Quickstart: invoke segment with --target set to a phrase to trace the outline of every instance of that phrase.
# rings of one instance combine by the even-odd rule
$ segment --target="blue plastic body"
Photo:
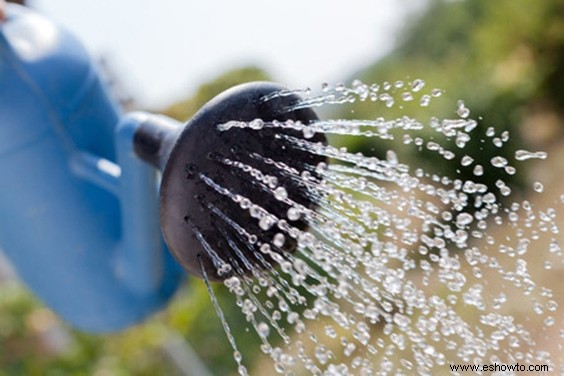
[[[138,159],[133,152],[133,136],[140,122],[149,121],[151,115],[141,113],[124,116],[108,95],[83,47],[73,37],[43,16],[20,6],[8,5],[8,21],[0,24],[0,248],[10,260],[20,277],[37,296],[67,321],[80,329],[97,332],[118,330],[137,322],[161,307],[170,299],[183,277],[182,271],[166,249],[161,236],[158,216],[157,171]]]

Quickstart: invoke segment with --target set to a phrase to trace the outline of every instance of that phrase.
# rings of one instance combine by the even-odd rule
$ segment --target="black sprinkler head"
[[[304,230],[308,226],[303,219],[287,220],[289,205],[272,193],[275,188],[282,186],[290,199],[308,208],[315,208],[317,203],[301,180],[287,170],[274,166],[272,162],[280,162],[296,171],[312,170],[326,158],[299,149],[286,139],[284,135],[302,138],[302,131],[278,127],[232,127],[228,130],[220,130],[218,125],[232,121],[251,122],[257,118],[265,122],[294,120],[306,124],[317,119],[316,114],[309,108],[289,110],[300,99],[296,94],[271,95],[285,89],[275,83],[257,82],[240,85],[223,92],[202,107],[180,132],[156,130],[142,126],[135,139],[136,150],[140,157],[163,169],[160,193],[160,221],[166,243],[178,262],[191,274],[203,277],[202,267],[210,280],[223,280],[237,271],[249,274],[254,270],[269,268],[277,264],[272,258],[260,253],[260,244],[270,243],[273,251],[279,254],[295,251],[297,241],[286,234],[284,244],[271,245],[276,233],[285,233],[275,225],[266,229],[251,212],[247,199],[280,219],[286,219],[291,226]],[[326,142],[324,135],[316,134],[309,142]],[[221,265],[227,263],[231,268],[221,271]],[[265,183],[264,176],[269,176],[271,184]]]

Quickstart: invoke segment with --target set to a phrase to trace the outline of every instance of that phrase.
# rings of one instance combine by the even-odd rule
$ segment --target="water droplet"
[[[504,170],[505,170],[506,173],[510,175],[514,175],[516,173],[516,169],[514,167],[510,166],[505,166]]]
[[[546,303],[547,310],[550,312],[555,312],[558,308],[558,303],[556,301],[552,300],[551,300]]]
[[[249,210],[249,212],[252,218],[260,218],[262,214],[263,216],[263,211],[261,207],[257,205],[253,204],[252,204]]]
[[[263,128],[264,124],[263,120],[259,118],[252,120],[249,124],[250,129],[259,130]]]
[[[280,186],[274,190],[274,196],[276,200],[280,201],[284,201],[288,198],[288,194],[286,189],[284,187]]]
[[[503,196],[507,196],[506,197],[510,195],[512,191],[511,188],[510,188],[506,186],[500,188],[500,192]]]
[[[466,118],[470,115],[470,111],[465,105],[463,101],[459,100],[458,103],[457,111],[456,111],[459,117],[460,116],[462,118]]]
[[[316,166],[315,169],[316,173],[320,174],[320,175],[327,170],[327,163],[323,162],[319,162]]]
[[[296,221],[300,219],[301,215],[300,211],[299,209],[295,207],[292,207],[288,209],[287,214],[287,218],[291,221]]]
[[[410,323],[410,319],[406,316],[400,313],[396,313],[395,315],[394,313],[394,321],[398,326],[400,328],[404,330],[407,329]]]
[[[443,157],[447,160],[451,160],[455,158],[457,156],[454,153],[448,150],[445,150],[443,154]]]
[[[533,187],[534,191],[541,193],[544,189],[544,185],[540,182],[539,183],[538,181],[533,183]]]
[[[403,92],[401,96],[402,100],[407,102],[408,101],[413,101],[414,99],[413,95],[409,92]]]
[[[532,152],[524,150],[517,150],[515,153],[515,159],[521,161],[527,160],[530,159],[546,159],[547,157],[547,153],[542,151],[536,152]]]
[[[240,205],[241,208],[245,210],[250,208],[251,206],[251,201],[249,199],[245,198],[239,201]]]
[[[309,139],[314,137],[315,135],[315,131],[313,127],[309,126],[304,126],[303,130],[302,130],[304,138]]]
[[[330,352],[322,345],[317,345],[316,348],[315,352],[315,356],[321,364],[326,364],[330,358]]]
[[[509,139],[509,132],[507,131],[503,131],[501,135],[501,138],[502,142],[507,142]]]
[[[257,330],[260,336],[264,337],[268,337],[270,333],[270,328],[268,324],[264,322],[260,322],[257,326]]]
[[[415,79],[411,84],[411,90],[414,92],[418,92],[423,89],[424,85],[425,87],[425,82],[421,79]]]
[[[269,187],[269,188],[274,189],[278,184],[278,178],[277,178],[274,176],[269,176],[266,178],[266,182]]]
[[[435,354],[435,348],[433,346],[429,345],[425,347],[424,352],[425,354],[430,355],[431,355],[431,356]]]
[[[388,93],[383,93],[379,95],[379,100],[383,102],[384,102],[385,106],[389,108],[393,107],[393,106],[395,102],[394,98]]]
[[[281,233],[278,233],[274,236],[273,241],[273,245],[279,248],[283,247],[284,244],[286,239],[285,240],[285,236]]]
[[[343,353],[346,357],[350,357],[353,353],[356,348],[356,346],[354,343],[350,342],[348,342],[345,346]]]
[[[275,217],[268,215],[266,215],[259,219],[259,227],[263,230],[267,231],[271,229],[274,225],[277,222]]]
[[[427,95],[422,95],[420,101],[420,106],[423,107],[428,107],[431,101],[431,96]]]
[[[456,222],[457,226],[462,228],[468,225],[473,222],[473,218],[474,219],[472,215],[468,213],[461,213],[457,215]]]
[[[431,141],[427,143],[427,149],[429,150],[436,151],[440,149],[440,145],[438,143]]]
[[[491,163],[494,167],[501,168],[505,167],[506,166],[508,162],[505,158],[500,156],[496,156],[491,159]]]
[[[388,275],[385,277],[384,282],[384,286],[386,290],[393,294],[399,294],[401,291],[402,285],[400,277],[394,272],[390,270]]]
[[[238,368],[238,372],[240,376],[248,376],[248,372],[245,366],[243,365],[239,365]]]
[[[475,160],[471,157],[467,155],[465,155],[461,160],[461,165],[463,166],[467,166],[471,165],[474,161]]]

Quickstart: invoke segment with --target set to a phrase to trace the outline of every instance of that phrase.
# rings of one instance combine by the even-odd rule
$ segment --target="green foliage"
[[[253,81],[265,81],[270,80],[268,74],[259,68],[253,67],[245,67],[231,70],[223,74],[211,81],[201,85],[194,95],[184,100],[179,101],[163,111],[164,114],[179,120],[184,121],[190,117],[207,102],[212,98],[223,91],[228,89],[236,85]]]
[[[564,48],[564,3],[560,0],[526,0],[517,2],[510,0],[489,1],[485,0],[448,1],[433,0],[424,14],[409,22],[395,51],[354,77],[368,83],[398,79],[422,78],[430,85],[444,89],[444,97],[434,101],[431,114],[420,109],[415,111],[420,119],[434,117],[455,118],[456,100],[463,99],[474,119],[483,119],[475,133],[484,133],[487,127],[494,126],[498,134],[508,129],[511,134],[513,147],[498,148],[488,143],[482,143],[477,139],[467,145],[468,149],[481,151],[476,162],[486,166],[494,155],[501,155],[512,161],[516,146],[534,149],[541,146],[522,136],[532,132],[523,128],[527,118],[539,109],[564,115]],[[407,164],[419,163],[430,171],[485,183],[491,187],[500,176],[485,175],[477,179],[471,171],[424,151],[416,152],[409,148],[397,144],[391,146]],[[396,106],[392,111],[367,103],[359,103],[336,115],[347,118],[352,108],[352,117],[369,119],[384,115],[392,119],[409,113],[409,109]],[[390,145],[362,140],[340,140],[335,142],[351,145],[355,150],[366,151],[376,148],[376,154],[381,156]],[[512,176],[501,174],[515,188],[522,187],[525,180],[524,174]],[[457,150],[452,141],[440,141],[451,150]],[[427,140],[434,136],[430,130],[425,136]]]

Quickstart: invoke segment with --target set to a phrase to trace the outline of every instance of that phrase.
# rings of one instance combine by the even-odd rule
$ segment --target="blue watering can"
[[[159,228],[156,170],[134,156],[132,139],[136,125],[149,115],[139,114],[124,117],[115,102],[110,98],[86,52],[74,38],[47,19],[28,9],[15,5],[8,5],[6,21],[0,25],[0,245],[21,278],[43,301],[69,322],[79,328],[91,331],[117,330],[136,322],[163,306],[173,294],[182,278],[182,270],[166,250]]]
[[[7,19],[0,23],[0,247],[14,266],[19,276],[35,294],[69,323],[83,330],[100,332],[119,330],[137,322],[164,306],[174,293],[184,276],[183,268],[193,274],[220,281],[232,273],[232,265],[245,265],[249,273],[254,265],[263,268],[271,265],[253,257],[257,250],[243,238],[235,223],[267,239],[277,232],[261,229],[254,218],[219,188],[220,183],[262,205],[281,218],[288,209],[283,202],[273,200],[269,192],[222,162],[226,156],[252,165],[258,163],[251,155],[278,160],[301,170],[325,159],[297,149],[293,150],[273,133],[236,128],[226,132],[219,131],[216,125],[231,120],[250,121],[254,119],[309,122],[317,118],[311,109],[290,109],[300,99],[293,94],[275,95],[282,87],[271,83],[252,83],[233,88],[219,95],[202,108],[186,126],[166,117],[140,112],[125,115],[109,95],[83,47],[68,33],[46,18],[26,8],[12,4],[7,6]],[[260,168],[276,177],[299,204],[315,207],[297,181],[264,164]],[[282,252],[293,251],[296,242],[290,239]],[[293,226],[304,229],[307,224],[298,220]],[[311,142],[326,142],[322,136],[315,136]]]

